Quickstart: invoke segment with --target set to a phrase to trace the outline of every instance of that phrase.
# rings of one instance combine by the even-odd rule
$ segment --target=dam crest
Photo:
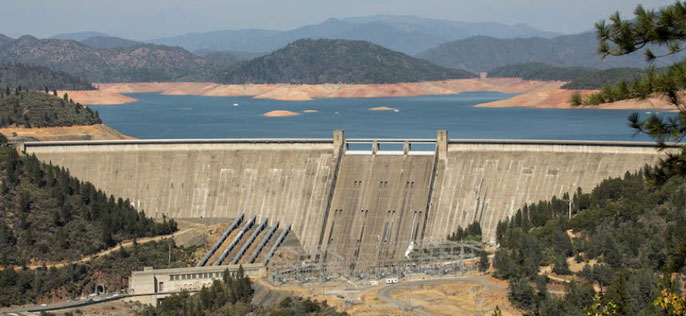
[[[350,260],[371,262],[384,258],[400,258],[410,245],[425,240],[441,240],[458,228],[479,220],[486,241],[494,236],[497,222],[511,216],[523,205],[574,192],[579,188],[588,191],[607,178],[623,176],[627,171],[637,171],[647,164],[655,164],[662,155],[651,143],[574,141],[489,140],[450,140],[446,131],[438,131],[436,139],[346,139],[342,131],[334,131],[333,139],[235,139],[82,141],[28,142],[20,145],[20,149],[44,161],[69,169],[72,175],[90,182],[107,193],[127,199],[149,216],[179,218],[235,218],[242,214],[255,215],[257,221],[269,218],[292,224],[292,231],[309,254],[333,252]]]

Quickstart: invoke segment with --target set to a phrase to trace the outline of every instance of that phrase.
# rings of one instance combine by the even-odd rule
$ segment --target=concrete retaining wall
[[[177,218],[218,217],[233,218],[244,212],[248,215],[256,214],[258,222],[267,216],[272,221],[278,219],[285,223],[293,223],[294,231],[308,249],[314,246],[307,242],[316,242],[316,238],[308,238],[309,228],[321,226],[323,211],[327,205],[336,163],[334,156],[333,144],[330,140],[325,143],[232,143],[152,143],[140,142],[104,143],[88,145],[74,143],[45,146],[26,144],[26,151],[37,155],[41,160],[68,168],[74,176],[92,183],[109,194],[129,199],[136,207],[155,217],[167,216]]]
[[[126,198],[149,215],[181,218],[194,217],[234,217],[242,213],[294,225],[292,229],[307,251],[331,251],[358,260],[374,260],[380,256],[396,256],[406,249],[410,241],[425,238],[441,239],[458,228],[479,219],[488,238],[494,234],[497,221],[511,215],[521,206],[582,188],[587,192],[605,178],[618,176],[656,162],[662,155],[648,144],[620,143],[532,141],[449,141],[444,131],[438,134],[435,154],[385,153],[344,154],[343,132],[337,131],[333,140],[183,140],[26,143],[23,147],[27,153],[35,153],[41,160],[69,168],[74,176],[90,182],[110,194]]]
[[[661,155],[652,147],[620,143],[611,145],[589,142],[541,142],[519,143],[515,142],[491,143],[460,142],[448,144],[447,159],[439,161],[432,200],[427,236],[434,238],[443,238],[460,226],[465,227],[475,220],[479,220],[486,236],[494,236],[497,222],[510,216],[526,203],[531,203],[549,199],[554,196],[560,197],[566,192],[575,192],[579,186],[587,193],[605,178],[622,176],[628,171],[635,171],[647,164],[655,164]]]

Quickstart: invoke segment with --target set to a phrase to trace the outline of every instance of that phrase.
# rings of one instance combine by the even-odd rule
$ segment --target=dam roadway
[[[29,142],[20,145],[21,149],[43,161],[69,169],[72,175],[90,182],[107,193],[127,199],[150,216],[180,218],[234,218],[242,213],[249,217],[255,214],[259,222],[266,218],[290,225],[305,250],[312,254],[332,252],[351,260],[372,262],[381,257],[399,258],[412,242],[420,242],[425,239],[443,239],[459,227],[480,220],[486,240],[494,235],[497,222],[510,216],[524,205],[575,191],[580,187],[587,192],[606,178],[623,176],[627,171],[637,171],[647,164],[655,164],[663,154],[647,143],[563,141],[485,140],[449,140],[446,131],[439,131],[436,139],[345,139],[342,131],[335,131],[333,139],[237,139]]]

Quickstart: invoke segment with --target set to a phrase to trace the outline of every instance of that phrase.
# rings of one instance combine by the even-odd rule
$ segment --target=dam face
[[[151,216],[179,218],[206,217],[231,218],[243,213],[274,222],[289,223],[306,251],[328,257],[336,256],[359,263],[402,257],[409,245],[429,239],[442,240],[450,233],[477,220],[481,223],[485,239],[494,236],[497,222],[510,216],[526,203],[531,203],[576,191],[579,186],[586,192],[608,177],[618,177],[658,161],[662,154],[649,144],[628,143],[530,141],[489,141],[449,140],[446,132],[440,131],[436,140],[345,140],[342,131],[335,131],[333,139],[255,140],[140,140],[25,143],[22,149],[46,162],[65,167],[76,177],[92,183],[107,193],[125,198]],[[369,149],[353,150],[353,144],[368,144]],[[385,142],[396,146],[395,150],[383,150]],[[429,150],[421,151],[412,148],[428,145]]]

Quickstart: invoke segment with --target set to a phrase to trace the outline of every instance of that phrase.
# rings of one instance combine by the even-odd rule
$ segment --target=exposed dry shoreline
[[[555,89],[551,89],[521,94],[509,99],[479,104],[474,107],[488,107],[493,108],[516,107],[551,108],[574,108],[568,103],[575,90]],[[659,97],[654,97],[643,100],[635,99],[619,101],[611,103],[601,104],[597,106],[579,107],[578,108],[613,110],[663,110],[676,111],[676,107],[665,98]],[[596,91],[594,90],[581,90],[582,95],[586,95]]]
[[[234,96],[246,96],[263,99],[298,101],[327,98],[363,98],[386,97],[399,97],[454,94],[471,91],[489,91],[509,93],[528,93],[559,88],[564,82],[552,82],[530,81],[512,78],[497,78],[493,79],[467,79],[425,82],[386,84],[326,84],[310,85],[264,84],[227,85],[203,82],[170,82],[148,83],[110,83],[96,84],[100,90],[90,91],[60,91],[66,93],[77,102],[90,105],[121,104],[136,101],[122,94],[128,93],[158,93],[168,95]]]
[[[123,95],[127,93],[158,93],[168,95],[232,96],[245,96],[264,99],[299,101],[328,98],[354,98],[399,97],[457,94],[464,92],[488,91],[520,94],[510,99],[480,104],[476,107],[523,107],[546,108],[572,108],[568,102],[574,90],[560,89],[566,82],[524,80],[516,78],[485,78],[483,79],[465,79],[425,82],[386,84],[326,84],[310,85],[264,84],[225,85],[206,82],[163,82],[141,83],[109,83],[95,84],[100,90],[90,91],[64,91],[77,102],[89,105],[101,105],[122,104],[137,101],[133,98]],[[666,100],[657,97],[645,100],[630,100],[601,105],[593,108],[606,109],[653,109],[674,110],[673,106]],[[593,92],[586,90],[584,94]]]

